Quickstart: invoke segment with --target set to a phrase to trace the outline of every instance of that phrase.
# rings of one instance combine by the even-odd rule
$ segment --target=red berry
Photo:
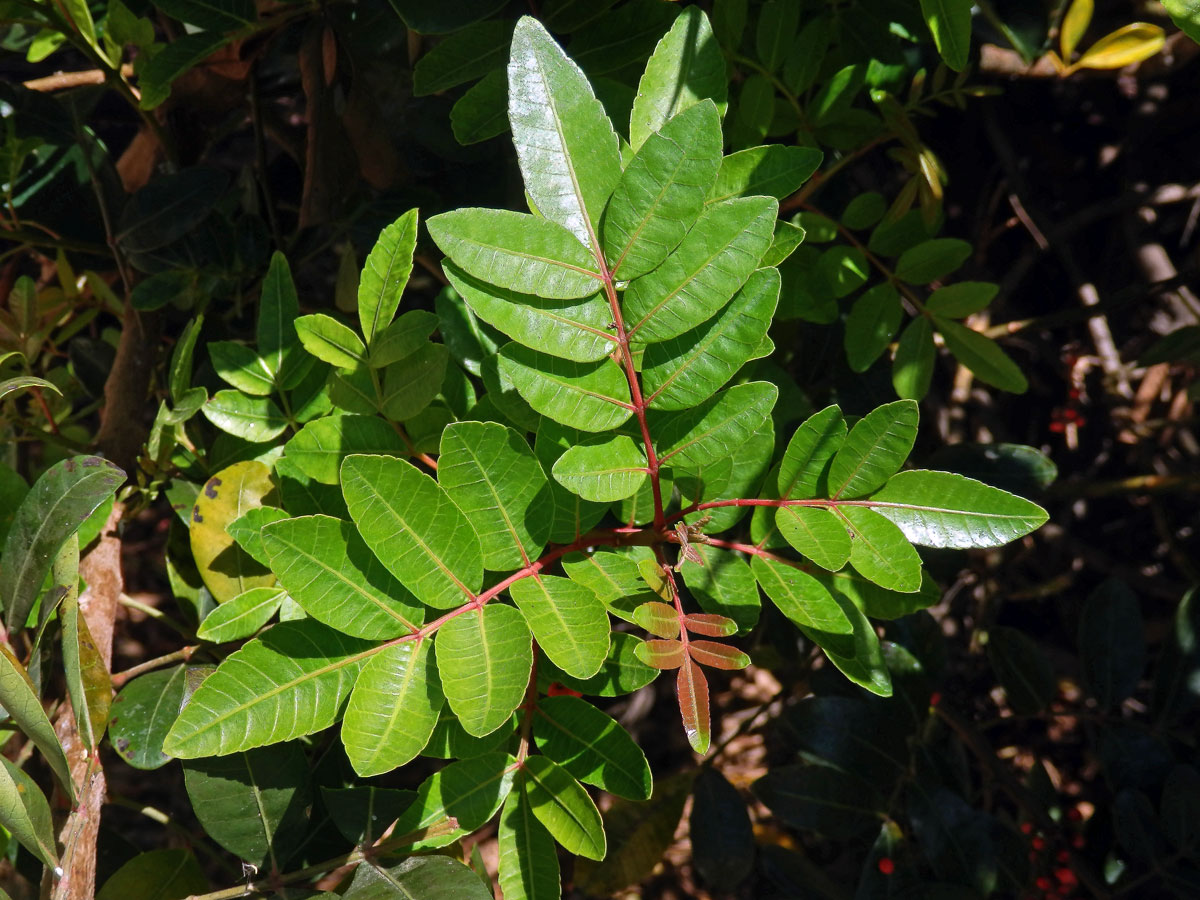
[[[1056,861],[1060,863],[1065,863],[1069,860],[1070,856],[1067,850],[1060,850],[1056,855]]]
[[[878,861],[877,865],[880,872],[885,875],[889,875],[893,874],[895,867],[894,861],[888,857],[881,857]]]
[[[1025,822],[1020,825],[1020,829],[1022,833],[1028,835],[1033,831],[1033,824],[1030,822]]]
[[[1039,876],[1035,882],[1037,888],[1043,891],[1048,891],[1053,890],[1054,885],[1050,878],[1043,876]]]
[[[1031,841],[1031,846],[1036,850],[1043,850],[1046,846],[1046,842],[1044,838],[1040,836],[1036,836]]]
[[[941,701],[941,693],[936,691],[930,694],[929,703],[930,707],[935,707],[939,705]]]
[[[1086,845],[1086,841],[1083,835],[1078,835],[1078,834],[1072,837],[1072,846],[1077,849],[1082,849]]]
[[[1049,423],[1048,428],[1052,433],[1061,433],[1065,431],[1065,424],[1061,421],[1056,420]]]
[[[1074,873],[1070,868],[1065,867],[1061,867],[1056,869],[1054,873],[1055,877],[1059,883],[1065,886],[1075,886],[1077,883],[1077,879]]]

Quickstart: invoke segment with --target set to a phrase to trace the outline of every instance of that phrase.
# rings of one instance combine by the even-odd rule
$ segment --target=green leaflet
[[[553,523],[550,540],[560,543],[569,543],[596,525],[606,511],[605,506],[587,501],[567,490],[555,480],[551,478],[549,485],[553,511]],[[566,450],[578,443],[585,434],[578,429],[565,427],[545,416],[538,426],[534,449],[545,470],[552,470],[553,465]]]
[[[719,114],[712,102],[706,100],[688,108],[667,121],[658,132],[649,135],[623,173],[605,213],[602,230],[604,249],[610,270],[617,279],[627,280],[643,275],[655,268],[675,249],[703,210],[706,197],[715,179],[721,158],[721,131]]]
[[[995,387],[1015,393],[1024,393],[1028,387],[1028,381],[1018,365],[1007,355],[997,342],[976,331],[950,319],[934,315],[934,323],[944,339],[946,347],[960,363],[968,368],[982,381]]]
[[[508,67],[509,89],[509,119],[523,180],[534,207],[551,223],[562,225],[584,246],[598,251],[597,237],[602,209],[622,175],[617,136],[585,76],[536,19],[524,15],[516,25]]]
[[[846,321],[844,336],[844,343],[849,367],[856,372],[866,372],[885,350],[899,328],[903,317],[903,310],[899,294],[890,283],[885,282],[868,289],[854,301]]]
[[[695,407],[673,414],[657,427],[660,465],[668,463],[676,469],[692,469],[732,455],[736,449],[751,438],[769,415],[778,395],[777,386],[766,382],[752,382],[729,388]]]
[[[449,425],[442,433],[437,482],[465,516],[478,537],[482,550],[484,567],[491,570],[510,570],[527,564],[538,556],[549,538],[552,512],[546,475],[526,440],[514,430],[497,423],[460,422]]]
[[[479,540],[467,518],[439,485],[408,462],[391,457],[352,455],[343,460],[341,472],[342,488],[350,514],[367,545],[400,582],[422,602],[439,609],[450,609],[472,598],[482,585],[483,565]]]
[[[918,554],[897,526],[872,509],[854,506],[841,506],[837,511],[845,520],[852,535],[849,561],[858,572],[882,587],[906,593],[918,591],[921,585],[921,562]]]
[[[724,58],[713,36],[712,29],[703,11],[699,8],[689,7],[681,12],[666,35],[660,40],[649,60],[639,83],[630,118],[630,142],[634,150],[639,150],[650,135],[661,130],[672,117],[707,98],[711,98],[722,116],[727,106],[727,76]]]
[[[831,462],[844,443],[848,429],[841,411],[837,406],[830,406],[811,416],[797,429],[790,441],[780,464],[777,481],[779,497],[786,499],[811,499],[819,493]]]
[[[777,269],[757,269],[724,309],[714,317],[680,336],[647,347],[642,362],[642,383],[648,405],[655,409],[676,410],[695,406],[713,395],[749,360],[761,355],[759,349],[770,325],[779,298],[780,280]]]
[[[276,390],[274,380],[265,363],[254,350],[244,345],[228,341],[217,341],[208,343],[207,348],[212,365],[218,376],[227,383],[246,393],[257,396],[268,396]]]
[[[503,725],[523,699],[532,664],[531,636],[523,615],[516,609],[493,602],[481,608],[473,608],[447,621],[438,631],[435,643],[435,653],[443,689],[448,703],[467,733],[477,737],[485,736]]]
[[[336,414],[316,419],[304,426],[285,446],[285,456],[303,473],[317,482],[330,485],[338,484],[341,462],[349,454],[383,454],[395,456],[407,456],[407,449],[397,430],[379,417],[348,414]]]
[[[0,823],[28,850],[48,866],[53,867],[58,864],[55,837],[48,801],[33,779],[6,758],[0,757]]]
[[[893,361],[893,385],[898,395],[904,399],[917,400],[923,399],[931,384],[937,353],[933,338],[932,326],[928,318],[922,316],[911,321],[901,333]]]
[[[288,593],[281,587],[260,587],[251,589],[219,606],[206,616],[196,634],[197,638],[215,643],[229,642],[250,636],[267,623],[278,610]]]
[[[75,786],[71,778],[69,764],[52,725],[43,708],[37,693],[26,671],[6,644],[0,644],[0,705],[6,710],[13,721],[42,753],[66,795],[74,801],[75,795]]]
[[[608,656],[596,675],[586,679],[577,679],[560,670],[547,658],[539,659],[539,683],[547,686],[556,681],[587,696],[615,697],[631,693],[653,681],[659,675],[658,671],[647,666],[638,658],[636,648],[644,642],[630,634],[622,632],[612,632]]]
[[[281,252],[272,253],[269,269],[262,285],[256,334],[257,352],[266,368],[277,384],[284,385],[290,373],[299,363],[303,356],[294,323],[299,316],[298,298],[287,260]]]
[[[761,610],[761,601],[758,587],[749,563],[731,552],[704,544],[698,544],[694,547],[704,560],[704,566],[685,565],[683,571],[684,582],[692,595],[706,613],[728,616],[737,624],[738,633],[746,633],[757,623]]]
[[[447,348],[443,344],[425,343],[422,347],[399,362],[390,365],[384,370],[381,412],[390,420],[403,421],[415,416],[427,408],[440,391],[444,382],[449,356]]]
[[[773,198],[748,197],[710,204],[678,247],[657,269],[631,282],[623,300],[623,310],[630,337],[643,344],[666,340],[679,335],[709,319],[733,296],[754,270],[771,243],[778,204]]]
[[[497,833],[499,860],[499,882],[505,900],[561,900],[559,864],[553,838],[534,815],[530,803],[523,790],[517,790],[510,793],[501,812]]]
[[[275,573],[292,598],[311,616],[329,626],[352,636],[372,640],[389,639],[415,630],[424,621],[425,611],[412,595],[370,551],[356,529],[348,522],[322,515],[313,515],[282,520],[263,529],[263,542]]]
[[[556,840],[570,853],[596,860],[604,859],[606,847],[603,825],[599,812],[586,792],[568,772],[544,756],[529,756],[524,762],[522,770],[524,791],[534,814]]]
[[[753,573],[768,597],[785,615],[799,626],[830,634],[848,635],[852,633],[853,626],[843,609],[814,578],[792,564],[757,556],[750,561]]]
[[[351,693],[342,724],[341,735],[349,759],[356,773],[364,777],[382,774],[409,762],[425,748],[436,724],[444,699],[437,673],[430,658],[432,639],[418,639],[389,646],[373,657],[364,667]]]
[[[369,350],[368,363],[372,368],[382,368],[406,358],[423,347],[430,336],[439,326],[438,316],[428,311],[419,309],[406,312],[377,334]],[[443,338],[449,346],[446,333],[449,329],[442,327]]]
[[[579,444],[568,449],[553,466],[552,475],[559,484],[586,500],[598,502],[613,502],[634,495],[647,479],[646,458],[641,449],[627,435],[617,435],[604,440]]]
[[[600,282],[595,260],[588,251],[568,230],[552,221],[528,214],[492,209],[460,209],[432,217],[426,223],[431,235],[443,252],[468,274],[505,289],[551,299],[565,300],[590,296],[598,290]]]
[[[599,293],[575,300],[550,300],[488,284],[468,274],[448,260],[444,265],[444,272],[454,288],[477,316],[528,348],[578,362],[594,362],[608,356],[615,349],[615,336],[607,329],[612,320],[611,308]]]
[[[373,350],[377,337],[392,321],[398,308],[401,295],[411,274],[416,239],[418,212],[414,208],[383,229],[364,264],[357,291],[357,308],[362,332],[367,344]]]
[[[209,886],[208,878],[192,851],[185,849],[159,849],[140,853],[127,861],[106,880],[96,896],[96,900],[126,900],[137,895],[148,884],[162,896],[188,896],[207,891]]]
[[[213,395],[201,408],[201,412],[214,425],[223,431],[251,442],[260,443],[272,440],[282,434],[288,426],[288,420],[272,399],[265,397],[253,397],[236,390],[222,390]]]
[[[961,72],[966,67],[970,49],[972,3],[968,0],[921,0],[921,11],[933,36],[936,47],[946,65],[955,71]]]
[[[507,797],[512,786],[516,763],[512,756],[503,752],[491,752],[478,757],[454,762],[427,778],[418,789],[416,799],[398,819],[393,834],[407,834],[442,823],[448,816],[457,819],[459,827],[453,831],[417,842],[413,849],[428,849],[447,845],[480,827],[492,817]]]
[[[633,557],[602,548],[588,554],[573,553],[563,557],[562,568],[569,578],[587,587],[595,593],[613,614],[632,623],[632,610],[641,603],[656,597],[640,575],[637,562]]]
[[[321,360],[335,366],[349,368],[366,361],[366,348],[361,338],[347,326],[332,317],[322,314],[301,316],[294,324],[301,343],[307,352]],[[235,382],[235,386],[248,390],[244,386]],[[209,346],[212,354],[213,345]]]
[[[570,675],[586,679],[597,673],[604,662],[609,649],[610,625],[604,605],[590,589],[568,578],[539,574],[514,582],[509,588],[509,593],[522,613],[541,649],[557,666]]]
[[[910,454],[916,436],[918,408],[914,401],[900,400],[877,408],[859,420],[851,430],[833,460],[828,475],[829,496],[836,499],[848,499],[864,495],[883,485],[900,467]]]
[[[851,555],[851,539],[845,525],[833,512],[826,508],[791,505],[777,508],[775,518],[777,528],[792,547],[821,567],[831,571],[837,571],[845,565]]]
[[[1049,516],[1037,505],[1023,498],[963,476],[946,472],[911,470],[895,474],[883,488],[871,496],[871,509],[895,523],[909,541],[922,546],[964,548],[1000,546],[1025,535],[1041,526]]]
[[[342,634],[311,619],[280,623],[227,658],[196,690],[165,738],[163,753],[182,758],[224,755],[317,732],[335,723],[372,645]]]
[[[270,567],[270,558],[262,544],[262,528],[269,524],[289,517],[284,510],[271,506],[251,507],[242,515],[226,526],[226,533],[234,539],[240,548],[259,564]]]
[[[204,582],[218,603],[228,601],[254,587],[270,587],[276,583],[276,577],[264,566],[239,547],[227,529],[251,509],[267,505],[273,500],[275,488],[270,478],[270,470],[262,463],[250,460],[228,466],[209,478],[197,496],[189,518],[189,540],[197,568]]]
[[[109,743],[126,762],[138,769],[156,769],[169,762],[171,758],[162,753],[163,740],[178,714],[184,697],[185,665],[147,673],[132,680],[123,687],[111,705],[108,732]]]
[[[513,383],[520,394],[534,410],[562,424],[591,432],[607,431],[620,425],[633,414],[628,382],[618,364],[608,358],[592,363],[577,363],[544,354],[510,343],[501,349],[499,356],[500,369]]]
[[[652,775],[644,753],[633,739],[616,721],[587,701],[571,696],[558,696],[539,699],[534,725],[534,738],[540,752],[557,763],[574,777],[614,794],[633,800],[647,800],[651,795]]]
[[[708,203],[713,204],[736,197],[762,195],[783,199],[798,190],[818,168],[824,155],[814,148],[785,146],[773,144],[745,149],[724,157],[715,183],[708,198]]]
[[[490,20],[471,24],[450,34],[421,57],[413,71],[413,96],[423,96],[446,90],[479,78],[491,71],[505,65],[513,26],[512,21]]]
[[[870,618],[890,620],[900,618],[937,603],[941,596],[941,590],[930,575],[923,571],[920,591],[910,593],[898,592],[881,587],[860,574],[851,567],[846,567],[835,573],[815,571],[811,574],[834,596],[843,595],[849,599]]]
[[[491,892],[482,884],[478,873],[455,859],[437,855],[411,857],[396,865],[384,869],[380,863],[372,861],[362,864],[356,870],[350,887],[341,896],[348,900],[394,900],[398,898],[419,898],[423,900],[490,900]]]

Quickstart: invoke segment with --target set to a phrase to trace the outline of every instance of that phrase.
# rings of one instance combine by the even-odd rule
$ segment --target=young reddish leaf
[[[677,679],[677,695],[685,729],[689,742],[695,751],[702,754],[706,752],[709,746],[711,734],[708,686],[702,671],[693,661],[687,660],[680,667]]]
[[[647,665],[657,669],[666,670],[680,667],[684,662],[684,653],[682,644],[677,640],[648,640],[637,645],[635,652],[638,658]]]
[[[650,601],[638,606],[633,613],[633,619],[638,626],[655,635],[665,638],[675,638],[679,636],[680,630],[679,618],[675,609],[667,604],[656,601]]]
[[[745,668],[750,662],[748,655],[730,646],[707,640],[695,640],[688,643],[689,651],[693,660],[702,665],[725,670],[737,670]]]
[[[683,620],[684,627],[691,633],[712,637],[721,637],[733,635],[737,630],[737,623],[732,619],[723,615],[704,613],[693,613],[685,616]]]

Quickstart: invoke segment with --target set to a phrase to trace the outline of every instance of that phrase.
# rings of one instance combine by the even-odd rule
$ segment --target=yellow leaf
[[[1132,23],[1105,36],[1091,46],[1071,68],[1116,69],[1146,59],[1159,51],[1165,41],[1165,33],[1160,26],[1144,23]]]
[[[1080,40],[1086,31],[1093,15],[1093,0],[1074,0],[1063,18],[1060,29],[1060,45],[1063,61],[1069,60]]]
[[[246,553],[226,531],[226,527],[250,509],[274,503],[276,494],[267,466],[257,461],[243,461],[225,468],[209,479],[201,490],[191,514],[190,541],[196,565],[204,582],[218,603],[223,603],[251,588],[276,585],[276,577]]]

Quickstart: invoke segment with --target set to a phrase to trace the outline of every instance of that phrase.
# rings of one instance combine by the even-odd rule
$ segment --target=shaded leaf
[[[685,624],[692,633],[714,636],[727,636],[736,632],[745,633],[757,623],[761,608],[761,601],[756,582],[748,562],[731,552],[699,543],[695,548],[704,560],[704,566],[685,566],[683,571],[684,581],[690,592],[706,613],[702,614],[691,614],[685,618]]]
[[[592,363],[577,363],[557,358],[510,343],[501,349],[499,357],[500,370],[511,379],[520,394],[534,410],[562,424],[591,432],[605,431],[617,427],[629,418],[633,411],[626,376],[615,362],[608,358]]]
[[[850,839],[878,825],[884,806],[878,795],[858,778],[824,766],[808,765],[793,765],[774,768],[752,785],[755,795],[781,819],[795,828],[815,831],[831,839]]]
[[[534,815],[531,805],[523,789],[511,792],[501,812],[497,833],[499,861],[498,866],[499,884],[506,900],[558,900],[561,896],[559,865],[554,841],[550,834]]]
[[[1015,393],[1024,393],[1028,386],[1027,380],[1020,368],[1003,350],[998,343],[982,334],[952,320],[935,316],[934,321],[945,342],[947,349],[980,380],[995,387]]]
[[[716,203],[733,197],[763,195],[783,199],[798,190],[818,168],[823,158],[821,151],[810,147],[798,147],[770,144],[738,151],[723,158],[715,184],[708,198],[708,203]]]
[[[0,824],[30,852],[48,866],[54,867],[59,863],[48,801],[31,777],[5,758],[0,757]]]
[[[956,71],[961,71],[966,67],[970,48],[971,22],[972,3],[968,0],[921,0],[921,8],[923,16],[932,34],[939,53],[948,67]]]
[[[357,291],[357,306],[362,333],[367,345],[373,348],[378,335],[391,323],[399,306],[401,296],[412,270],[417,228],[418,212],[413,208],[382,230],[364,264]]]
[[[385,868],[373,861],[359,865],[350,887],[342,896],[348,900],[393,900],[397,898],[427,900],[490,900],[491,894],[482,884],[477,874],[456,860],[443,855],[410,857],[397,865]]]
[[[0,644],[0,705],[12,720],[43,754],[59,783],[69,798],[75,799],[75,786],[71,778],[69,765],[62,747],[46,714],[29,675],[6,644]]]
[[[177,717],[184,699],[185,667],[181,665],[141,675],[124,686],[111,704],[108,731],[109,742],[121,757],[135,769],[157,769],[171,760],[162,750],[165,736]]]
[[[906,326],[900,336],[893,361],[892,381],[897,394],[905,400],[922,400],[929,390],[936,358],[936,347],[934,343],[932,326],[928,318],[922,316],[915,319]]]
[[[398,835],[410,833],[439,824],[449,816],[457,819],[458,829],[420,841],[413,848],[418,849],[444,846],[480,827],[496,813],[511,789],[516,765],[515,760],[508,753],[492,752],[472,759],[466,759],[451,763],[425,780],[418,789],[417,798],[398,820],[393,833]]]
[[[970,256],[972,248],[968,242],[954,238],[935,238],[918,244],[904,251],[900,256],[896,264],[895,274],[900,279],[912,284],[925,284],[942,278],[962,265]]]
[[[534,721],[534,738],[539,750],[576,778],[614,794],[635,800],[646,800],[651,794],[652,775],[644,754],[632,737],[612,718],[588,702],[572,696],[554,696],[540,699]]]
[[[853,304],[846,321],[844,341],[848,364],[854,372],[865,372],[884,351],[899,328],[903,315],[900,295],[890,283],[882,283],[866,290]]]
[[[1110,708],[1131,695],[1137,687],[1146,665],[1146,649],[1143,621],[1137,597],[1125,583],[1110,577],[1090,595],[1084,606],[1079,625],[1079,641],[1080,659],[1084,683],[1103,708]]]
[[[140,853],[126,862],[106,880],[96,896],[96,900],[176,900],[202,893],[208,889],[208,881],[200,864],[190,849],[159,849]]]
[[[510,20],[490,20],[472,24],[452,33],[433,47],[418,60],[413,71],[413,96],[423,96],[443,91],[476,79],[505,64],[513,26]]]
[[[287,259],[277,251],[272,254],[267,273],[262,283],[256,332],[257,351],[265,367],[278,384],[286,385],[288,374],[296,365],[301,356],[300,345],[295,326],[299,313],[298,298]]]
[[[1005,692],[1008,702],[1016,713],[1026,715],[1035,713],[1046,707],[1054,696],[1057,689],[1053,671],[1045,655],[1030,638],[1015,628],[996,626],[988,630],[987,651],[989,660]]]
[[[746,804],[740,794],[721,773],[711,768],[703,768],[697,776],[693,788],[693,801],[689,831],[693,848],[693,863],[709,886],[716,892],[731,892],[748,877],[753,869],[755,850],[754,836]]]
[[[286,458],[309,477],[320,483],[334,485],[338,484],[341,461],[349,454],[384,454],[394,456],[407,456],[406,446],[394,427],[377,417],[357,415],[333,415],[316,419],[304,426],[285,446]]]
[[[615,697],[631,693],[652,682],[658,675],[658,671],[642,662],[637,651],[643,642],[632,635],[615,631],[611,636],[609,651],[604,663],[596,674],[586,679],[577,679],[564,672],[547,659],[542,659],[539,664],[539,683],[549,684],[556,681],[587,696]]]

